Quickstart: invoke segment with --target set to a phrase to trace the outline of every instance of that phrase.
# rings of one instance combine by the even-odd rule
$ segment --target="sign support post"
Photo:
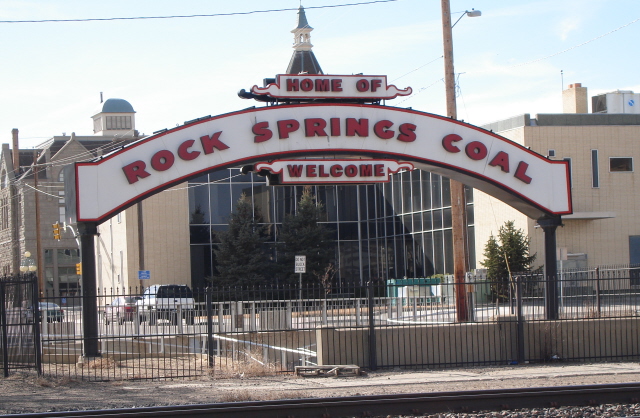
[[[296,255],[295,258],[295,273],[299,273],[299,299],[302,300],[302,274],[307,272],[306,271],[306,256],[302,255]]]
[[[99,349],[99,343],[97,295],[97,285],[95,251],[95,238],[98,234],[97,229],[97,223],[93,222],[78,222],[78,231],[80,242],[82,278],[82,302],[83,324],[83,356],[86,358],[98,357],[101,355]]]

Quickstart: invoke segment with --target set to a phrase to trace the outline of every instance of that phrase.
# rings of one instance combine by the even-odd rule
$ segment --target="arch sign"
[[[68,172],[76,181],[69,197],[75,194],[75,207],[69,207],[73,222],[102,222],[134,203],[174,185],[213,170],[252,164],[257,170],[266,170],[279,178],[281,183],[301,184],[320,183],[360,183],[372,181],[388,181],[389,173],[417,168],[441,174],[481,190],[509,204],[532,218],[572,213],[568,165],[565,161],[553,161],[505,138],[472,125],[440,116],[412,110],[372,104],[309,103],[252,108],[199,120],[143,139],[91,162],[76,163]]]

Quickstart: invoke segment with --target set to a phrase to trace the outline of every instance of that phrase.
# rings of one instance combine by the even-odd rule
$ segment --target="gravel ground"
[[[363,376],[317,377],[297,377],[289,375],[261,376],[204,377],[192,380],[86,382],[67,379],[51,379],[38,377],[31,373],[15,373],[7,378],[0,378],[0,414],[14,414],[37,412],[124,408],[167,405],[179,405],[237,401],[349,396],[400,393],[434,392],[526,387],[561,386],[600,383],[640,382],[640,363],[611,363],[574,365],[553,364],[544,366],[534,365],[415,371],[392,370],[367,373]],[[587,417],[640,416],[640,405],[614,405],[584,408],[553,408],[546,410],[495,412],[467,414],[439,414],[430,417],[530,417],[536,416]]]

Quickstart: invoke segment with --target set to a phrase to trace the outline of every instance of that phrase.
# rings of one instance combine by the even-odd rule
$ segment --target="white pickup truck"
[[[185,285],[172,285],[153,285],[147,288],[144,292],[141,299],[136,302],[137,310],[139,316],[140,322],[144,322],[148,320],[150,325],[155,325],[159,319],[164,319],[168,320],[173,324],[177,324],[180,317],[185,319],[187,325],[193,325],[195,313],[195,303],[191,289]]]

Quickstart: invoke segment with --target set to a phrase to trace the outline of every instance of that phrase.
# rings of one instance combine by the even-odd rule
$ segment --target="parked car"
[[[64,313],[61,307],[55,303],[49,302],[38,302],[38,320],[40,323],[43,313],[49,323],[54,322],[62,322],[64,319]],[[25,312],[25,318],[26,322],[31,323],[34,321],[34,311],[33,306],[29,306]]]
[[[194,323],[195,307],[195,303],[191,289],[185,285],[153,285],[147,288],[144,292],[141,299],[136,302],[139,316],[141,322],[149,321],[149,325],[154,325],[158,319],[164,319],[168,320],[173,324],[178,324],[178,311],[181,311],[181,315],[190,326]]]
[[[109,325],[112,322],[116,322],[121,325],[126,321],[134,321],[137,310],[136,302],[142,298],[138,296],[124,296],[115,298],[110,304],[105,305],[104,316],[104,321],[105,325]]]

